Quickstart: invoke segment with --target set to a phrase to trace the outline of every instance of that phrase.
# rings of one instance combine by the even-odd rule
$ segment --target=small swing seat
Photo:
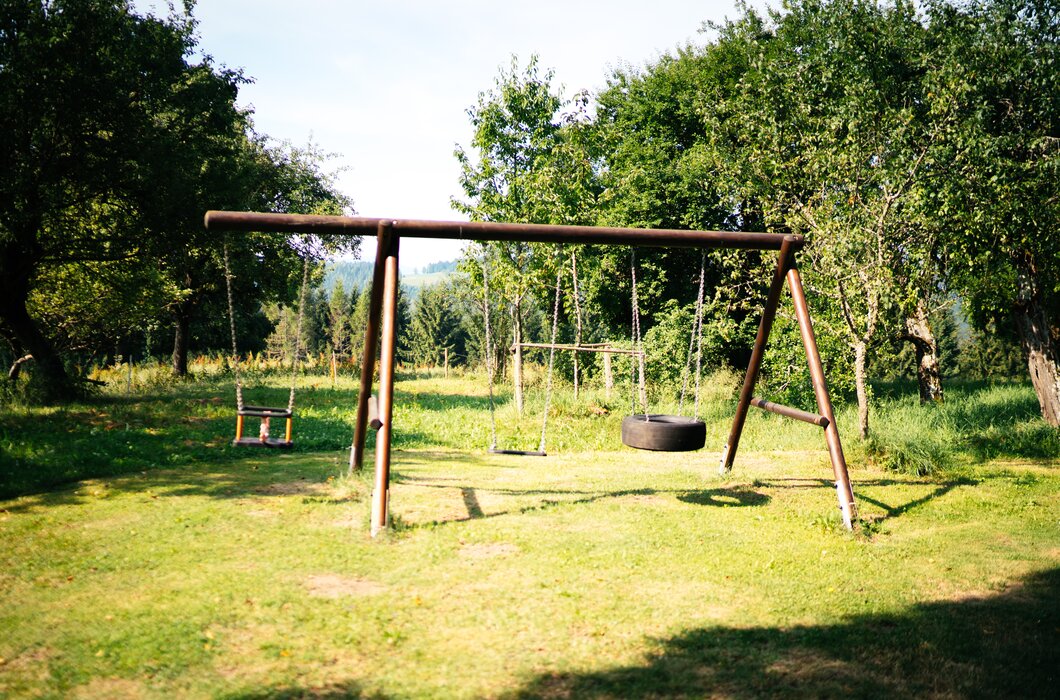
[[[243,437],[233,440],[233,446],[250,447],[276,448],[281,449],[291,449],[294,445],[293,441],[271,438],[262,439],[253,437]]]
[[[515,450],[495,448],[491,448],[488,450],[489,454],[507,455],[526,456],[545,457],[548,455],[543,451],[537,451]]]
[[[294,444],[292,440],[293,418],[293,411],[286,407],[280,408],[245,405],[237,411],[236,435],[231,445],[243,447],[257,447],[287,449],[293,448]],[[263,422],[272,419],[284,419],[285,423],[284,438],[267,437],[267,429],[265,437],[247,437],[243,435],[245,417],[252,417],[261,418]]]
[[[237,416],[243,416],[267,418],[281,418],[288,419],[293,417],[293,412],[286,408],[276,408],[246,405],[242,409],[237,411]]]
[[[705,422],[682,416],[659,414],[636,414],[623,418],[621,435],[623,444],[636,449],[673,452],[699,450],[705,446]]]

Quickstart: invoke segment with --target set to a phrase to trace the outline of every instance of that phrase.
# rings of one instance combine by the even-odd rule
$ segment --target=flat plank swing
[[[751,406],[817,425],[823,429],[833,471],[838,502],[844,525],[852,530],[856,508],[842,447],[795,255],[805,245],[802,236],[760,233],[494,223],[405,220],[353,217],[210,211],[204,216],[207,230],[238,231],[268,231],[325,235],[377,235],[378,247],[362,368],[359,402],[350,462],[354,470],[362,465],[368,422],[369,397],[376,366],[375,345],[380,336],[378,428],[375,456],[375,472],[370,529],[373,536],[388,528],[390,468],[395,366],[399,237],[669,247],[777,250],[778,257],[728,439],[718,468],[722,474],[731,471],[748,410]],[[785,282],[789,288],[809,368],[818,410],[814,415],[752,396]]]

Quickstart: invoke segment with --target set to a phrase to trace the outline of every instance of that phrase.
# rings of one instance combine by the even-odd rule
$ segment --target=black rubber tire
[[[625,445],[638,449],[660,451],[691,451],[703,448],[705,444],[705,423],[685,417],[660,414],[648,414],[646,421],[644,413],[625,417],[622,423],[622,441]]]

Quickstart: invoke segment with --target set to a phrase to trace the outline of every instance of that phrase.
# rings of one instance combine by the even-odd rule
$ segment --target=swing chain
[[[299,307],[296,326],[296,331],[291,373],[291,382],[287,412],[293,412],[295,401],[295,396],[299,355],[301,351],[301,337],[304,319],[305,301],[309,275],[310,250],[306,249],[303,264],[303,273],[299,299]]]
[[[695,348],[695,373],[694,420],[698,420],[701,370],[702,342],[702,330],[706,251],[704,250],[701,255],[698,290],[693,327],[690,337],[687,359],[682,372],[682,385],[679,402],[678,414],[682,415],[694,350]]]
[[[637,352],[637,366],[631,366],[631,370],[635,376],[631,380],[633,387],[631,399],[631,413],[637,413],[636,401],[637,387],[638,385],[642,412],[646,421],[648,420],[648,412],[645,384],[645,371],[644,350],[641,332],[639,304],[637,289],[636,264],[636,249],[632,247],[631,252],[632,306],[632,319],[634,348]],[[639,382],[635,381],[639,377]]]
[[[489,311],[490,301],[488,278],[488,252],[484,251],[482,267],[483,271],[483,291],[484,331],[485,336],[484,349],[486,368],[488,379],[491,434],[491,450],[497,449],[497,442],[494,387],[494,373],[492,359],[492,352],[490,340],[490,315]]]
[[[244,408],[239,358],[237,346],[237,337],[235,323],[235,316],[232,286],[232,275],[230,265],[228,239],[226,235],[223,245],[223,256],[227,297],[232,352],[237,404],[237,410],[241,412]]]
[[[558,317],[562,280],[562,265],[557,265],[557,272],[551,334],[545,398],[542,421],[541,436],[538,451],[544,453],[546,445],[546,433],[551,394],[553,385],[553,375],[555,351],[558,325]]]

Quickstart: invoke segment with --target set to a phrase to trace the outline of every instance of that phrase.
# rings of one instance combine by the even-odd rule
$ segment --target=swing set
[[[365,338],[357,416],[350,460],[351,468],[361,468],[370,415],[378,422],[375,456],[375,468],[370,529],[373,536],[389,527],[389,493],[395,365],[399,246],[401,237],[487,241],[514,241],[714,249],[777,250],[778,256],[728,439],[723,450],[719,467],[721,474],[731,472],[749,407],[753,407],[818,426],[824,431],[843,523],[850,530],[857,515],[848,472],[795,255],[805,245],[802,236],[757,233],[476,222],[458,222],[213,211],[205,214],[205,228],[217,231],[265,231],[326,235],[377,235],[377,251]],[[785,283],[789,289],[809,368],[818,410],[816,414],[767,401],[752,395]],[[379,403],[370,395],[375,372],[377,346],[379,350]],[[651,414],[627,417],[622,428],[632,417],[645,424],[652,423]]]

